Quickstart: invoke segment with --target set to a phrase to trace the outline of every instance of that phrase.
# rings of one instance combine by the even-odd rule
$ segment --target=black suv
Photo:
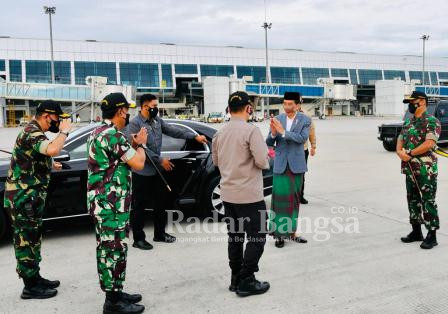
[[[403,123],[407,118],[411,117],[411,115],[407,110],[403,118],[403,122],[392,124],[384,124],[380,126],[378,131],[379,135],[378,139],[383,142],[383,147],[388,151],[395,151],[396,149],[397,139],[401,131]],[[430,102],[428,103],[427,112],[433,115],[438,118],[441,124],[442,130],[441,135],[438,141],[438,144],[441,145],[448,143],[448,100],[441,100],[443,101]]]
[[[201,209],[196,215],[206,215],[214,211],[223,216],[224,211],[219,188],[220,175],[218,170],[213,164],[211,156],[211,141],[217,130],[202,123],[180,120],[173,120],[165,119],[166,122],[197,134],[206,136],[209,142],[208,144],[202,144],[192,140],[176,139],[163,134],[162,156],[169,157],[175,166],[171,173],[163,173],[173,190],[171,208],[180,209],[188,207],[193,207]],[[86,143],[89,135],[97,125],[93,124],[81,128],[71,133],[60,155],[54,159],[63,163],[63,170],[52,172],[47,199],[44,220],[49,220],[87,216],[86,188],[87,184],[87,156]],[[0,181],[1,205],[3,204],[4,185],[9,167],[9,158],[0,160]],[[268,197],[272,192],[272,171],[267,169],[263,172],[264,180],[264,194]],[[10,224],[8,215],[0,206],[0,238],[4,235]]]

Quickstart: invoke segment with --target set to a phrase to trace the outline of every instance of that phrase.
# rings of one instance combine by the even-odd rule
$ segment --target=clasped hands
[[[280,121],[276,119],[277,118],[271,116],[270,123],[270,130],[273,137],[275,137],[280,134],[281,135],[285,134],[285,130]]]

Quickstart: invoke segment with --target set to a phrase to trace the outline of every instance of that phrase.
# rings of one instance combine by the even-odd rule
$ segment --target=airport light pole
[[[267,20],[266,15],[266,0],[264,0],[265,16],[265,20],[263,24],[262,27],[265,31],[265,44],[266,64],[266,84],[270,84],[270,71],[269,67],[268,50],[268,29],[271,29],[272,25],[272,23],[268,23],[266,20]],[[268,118],[269,116],[269,97],[266,97],[267,112]],[[264,111],[263,114],[264,116]]]
[[[428,35],[421,35],[423,36],[419,39],[422,39],[423,43],[423,48],[422,65],[422,86],[425,86],[425,57],[426,41],[428,41],[430,36]]]
[[[55,14],[56,8],[57,7],[50,7],[44,6],[44,12],[49,15],[50,38],[51,58],[51,80],[53,84],[55,83],[55,79],[54,62],[53,40],[52,29],[52,15]]]

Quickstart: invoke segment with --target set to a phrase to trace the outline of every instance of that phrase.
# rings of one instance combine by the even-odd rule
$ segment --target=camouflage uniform
[[[40,269],[39,265],[41,258],[42,220],[47,192],[52,166],[52,158],[44,155],[48,147],[49,141],[37,122],[34,120],[27,124],[18,136],[12,154],[11,162],[6,181],[4,200],[4,208],[10,213],[12,222],[13,232],[13,239],[15,254],[17,261],[17,272],[22,279],[30,279],[38,275]]]
[[[117,130],[110,121],[106,120],[102,125],[95,129],[90,136],[87,143],[88,161],[87,205],[94,220],[97,242],[97,264],[100,284],[103,291],[121,291],[125,278],[127,247],[125,240],[129,235],[129,209],[131,202],[131,171],[126,162],[137,153],[130,145],[124,134]]]
[[[408,162],[402,162],[401,167],[402,173],[406,175],[406,183],[408,207],[410,215],[410,224],[420,224],[424,223],[428,230],[434,230],[439,229],[439,219],[435,200],[437,187],[437,179],[438,169],[437,158],[432,150],[424,154],[414,157]],[[425,113],[419,118],[406,119],[399,137],[403,142],[403,148],[407,150],[411,150],[416,148],[426,140],[430,139],[437,142],[441,132],[441,126],[439,120],[433,116]],[[416,186],[410,168],[413,170],[418,186]],[[419,187],[422,193],[421,199],[418,188]]]

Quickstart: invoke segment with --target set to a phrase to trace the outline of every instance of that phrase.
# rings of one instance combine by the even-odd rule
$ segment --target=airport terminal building
[[[8,116],[8,110],[16,110],[16,116],[32,114],[36,101],[41,98],[52,97],[52,92],[30,92],[36,86],[47,86],[47,90],[60,88],[60,100],[72,106],[87,100],[73,94],[73,88],[85,85],[87,76],[107,76],[108,84],[136,86],[137,95],[147,92],[155,93],[161,98],[161,108],[177,112],[194,108],[198,114],[209,112],[204,97],[203,84],[207,77],[223,77],[245,81],[244,88],[255,97],[271,97],[271,106],[279,102],[279,98],[285,90],[300,91],[309,104],[324,96],[324,89],[318,80],[323,78],[355,86],[356,95],[350,103],[365,114],[375,114],[375,81],[397,80],[418,86],[424,84],[437,97],[448,97],[448,57],[427,59],[425,74],[422,78],[422,56],[379,55],[344,52],[325,52],[303,51],[299,49],[269,49],[269,70],[270,84],[266,84],[265,49],[230,46],[209,46],[179,45],[169,43],[153,44],[63,40],[54,40],[54,62],[55,84],[51,84],[50,43],[48,39],[25,39],[2,37],[0,41],[0,80],[2,84],[0,96],[4,117]]]

